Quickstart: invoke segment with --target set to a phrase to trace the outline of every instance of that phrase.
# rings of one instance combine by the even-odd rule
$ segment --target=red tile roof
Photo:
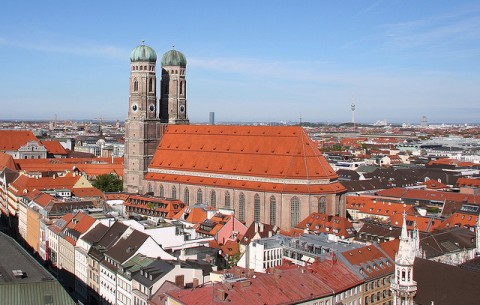
[[[418,230],[422,232],[431,232],[437,229],[441,226],[442,221],[440,219],[436,219],[432,217],[423,216],[417,215],[406,215],[407,227],[408,230],[414,230],[414,224],[416,223]],[[398,214],[390,216],[390,225],[397,227],[401,227],[403,223],[403,214]]]
[[[348,262],[354,265],[362,268],[362,273],[370,279],[376,278],[382,276],[393,273],[394,269],[394,260],[392,259],[382,251],[374,245],[371,245],[344,252],[342,254]]]
[[[173,125],[168,127],[157,149],[149,168],[147,179],[196,184],[204,184],[251,189],[270,190],[294,192],[335,193],[346,191],[340,183],[327,183],[337,179],[337,175],[303,129],[299,127],[230,126]],[[266,182],[253,182],[248,179],[239,179],[235,176],[250,177],[273,179]],[[302,184],[291,182],[285,182],[281,179],[290,179],[312,181],[309,183]],[[224,175],[217,178],[208,178],[215,174]]]
[[[35,135],[31,131],[21,130],[0,130],[0,151],[15,151],[28,142],[31,141],[39,142]]]
[[[466,178],[458,178],[457,183],[456,183],[458,187],[471,187],[480,188],[480,179]]]
[[[445,189],[449,187],[441,182],[437,181],[433,179],[431,179],[427,181],[421,184],[424,185],[425,185],[427,189],[433,189],[431,190],[441,189]],[[458,184],[458,181],[457,182]]]
[[[317,262],[312,264],[307,268],[302,267],[286,268],[279,268],[273,269],[272,274],[254,274],[256,276],[243,281],[228,283],[217,283],[192,289],[178,290],[167,291],[167,295],[184,304],[195,304],[199,305],[208,304],[223,304],[227,303],[236,304],[289,304],[300,303],[311,299],[324,297],[347,290],[364,282],[345,266],[341,262],[333,263],[326,261],[321,263]]]
[[[442,222],[438,227],[439,230],[444,229],[455,227],[475,228],[478,217],[478,215],[476,215],[469,213],[465,213],[458,211],[454,213],[449,217]]]
[[[388,198],[384,198],[375,196],[362,195],[364,196],[347,196],[347,201],[346,208],[349,209],[356,210],[361,213],[365,214],[369,214],[373,216],[377,215],[385,217],[390,217],[394,215],[402,215],[404,211],[409,215],[415,214],[414,208],[410,205],[406,205],[396,200],[392,200]]]
[[[50,154],[57,155],[67,155],[68,153],[65,149],[60,143],[60,142],[53,140],[47,141],[49,140],[41,140],[40,143],[46,148],[48,153]]]
[[[345,217],[328,215],[314,212],[298,224],[295,228],[301,232],[299,233],[304,233],[306,229],[310,233],[316,234],[317,233],[321,233],[334,234],[341,237],[346,238],[352,237],[355,235],[355,231],[351,222],[346,219]]]
[[[13,158],[11,155],[1,152],[0,153],[0,170],[3,170],[4,168],[8,168],[12,170],[17,170],[17,168]]]

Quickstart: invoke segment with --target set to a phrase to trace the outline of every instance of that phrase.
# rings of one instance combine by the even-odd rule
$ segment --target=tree
[[[104,174],[96,177],[96,179],[92,182],[93,186],[99,189],[104,192],[118,192],[123,190],[123,185],[122,181],[117,175],[111,174]]]

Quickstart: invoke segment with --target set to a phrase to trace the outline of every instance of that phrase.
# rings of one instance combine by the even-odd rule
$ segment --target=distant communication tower
[[[353,100],[351,105],[352,117],[352,123],[355,128],[355,107],[356,109],[355,103]]]
[[[428,125],[428,120],[426,116],[424,116],[426,115],[422,116],[421,123],[421,127],[427,127]]]

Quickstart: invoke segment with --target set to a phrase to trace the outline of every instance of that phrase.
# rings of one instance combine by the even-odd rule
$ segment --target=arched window
[[[185,188],[184,195],[184,203],[187,205],[189,205],[189,189],[187,188]]]
[[[153,78],[150,78],[149,81],[149,92],[153,92]]]
[[[177,196],[176,191],[176,187],[174,186],[173,185],[171,193],[171,197],[174,199],[176,199]]]
[[[318,199],[318,212],[326,215],[327,205],[326,197],[323,196]]]
[[[231,207],[230,198],[230,193],[227,191],[225,194],[225,208],[229,208]]]
[[[239,197],[239,214],[238,212],[239,220],[241,221],[245,221],[245,197],[243,193],[241,193]]]
[[[197,204],[201,204],[203,201],[203,194],[201,189],[198,189],[197,192],[197,198],[196,202]]]
[[[159,197],[164,197],[164,186],[162,185],[160,185],[159,190]]]
[[[294,196],[291,200],[291,227],[293,228],[299,223],[300,219],[300,202],[298,198],[299,197]]]
[[[254,221],[256,222],[260,222],[260,196],[257,194],[255,194],[254,199]]]
[[[153,189],[151,184],[149,182],[148,187],[148,191],[149,193],[154,191],[153,190]]]
[[[180,91],[179,94],[182,95],[183,94],[183,90],[184,86],[183,88],[183,82],[180,82],[180,86],[179,91]]]
[[[212,189],[210,196],[210,204],[211,206],[216,208],[216,192],[213,190]]]
[[[270,198],[270,224],[272,225],[276,225],[276,200],[274,196],[272,195]]]
[[[135,92],[138,91],[138,82],[135,78],[134,83],[134,88],[133,89]]]

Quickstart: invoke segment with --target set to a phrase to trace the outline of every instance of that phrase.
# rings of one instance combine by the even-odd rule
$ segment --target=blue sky
[[[173,46],[187,56],[188,115],[192,122],[208,121],[208,112],[215,111],[217,121],[298,121],[301,114],[303,121],[322,122],[347,122],[351,120],[350,103],[355,100],[357,122],[367,123],[385,119],[389,122],[419,123],[424,114],[430,122],[480,122],[480,1],[390,1],[368,0],[322,1],[158,1],[52,1],[4,1],[0,21],[0,119],[53,119],[56,113],[60,120],[93,118],[102,116],[108,119],[125,119],[128,103],[129,53],[142,40],[157,51],[159,57]]]

